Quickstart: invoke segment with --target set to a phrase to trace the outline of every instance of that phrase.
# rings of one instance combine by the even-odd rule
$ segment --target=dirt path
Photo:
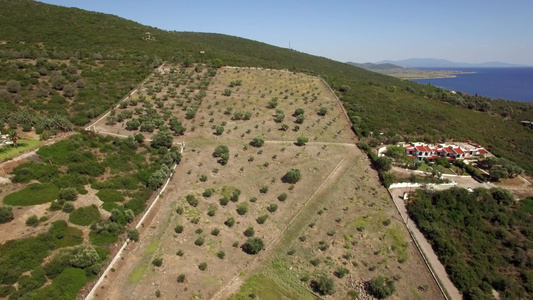
[[[413,221],[409,218],[402,195],[410,190],[403,188],[397,188],[395,189],[390,189],[389,191],[398,210],[401,216],[412,236],[415,240],[418,247],[422,250],[425,261],[429,263],[432,274],[438,278],[438,283],[444,288],[450,297],[450,299],[462,299],[462,295],[452,282],[447,273],[444,266],[439,260],[432,247],[424,236],[417,227]]]

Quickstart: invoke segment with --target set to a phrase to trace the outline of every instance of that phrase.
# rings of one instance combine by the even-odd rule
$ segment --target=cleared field
[[[98,299],[143,299],[158,296],[169,299],[247,299],[254,296],[260,299],[314,299],[313,290],[319,277],[325,276],[334,282],[335,294],[324,298],[341,299],[357,293],[364,294],[363,283],[381,274],[395,280],[397,299],[441,299],[437,287],[412,244],[391,201],[365,157],[355,146],[355,139],[338,103],[319,78],[283,71],[242,68],[221,68],[213,78],[202,99],[190,99],[190,105],[197,105],[194,118],[186,118],[187,109],[177,107],[179,101],[188,102],[185,96],[166,100],[158,114],[166,107],[188,129],[175,142],[184,140],[186,144],[182,159],[151,223],[144,224],[139,243],[130,244],[123,259],[98,290]],[[261,238],[265,247],[255,255],[244,253],[243,246],[250,237]],[[131,134],[135,132],[122,129],[122,123],[111,125],[96,124],[96,130]],[[294,184],[288,183],[284,176],[291,169],[299,170],[302,178]],[[228,147],[223,165],[213,154],[220,145]],[[249,145],[255,136],[264,141],[261,146]],[[298,137],[306,137],[308,142],[300,146],[296,144]],[[162,83],[171,74],[166,67],[166,73],[159,77]],[[164,97],[167,88],[163,83],[160,97]],[[191,74],[189,70],[179,70],[183,74]],[[215,126],[223,126],[220,133]],[[158,80],[147,84],[158,85]],[[284,123],[289,128],[281,129]]]

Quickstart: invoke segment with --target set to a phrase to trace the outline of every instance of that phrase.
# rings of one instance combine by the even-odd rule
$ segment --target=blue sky
[[[167,30],[222,33],[251,39],[282,47],[291,47],[299,51],[340,61],[373,62],[389,59],[394,60],[410,58],[439,58],[462,62],[475,62],[497,61],[533,65],[533,0],[449,0],[445,1],[411,0],[337,0],[324,1],[238,0],[144,0],[46,0],[45,3],[74,7],[117,15],[147,25]]]

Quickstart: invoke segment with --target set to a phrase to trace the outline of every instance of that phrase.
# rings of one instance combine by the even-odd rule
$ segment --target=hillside
[[[347,64],[361,68],[368,70],[375,71],[385,70],[396,69],[402,69],[403,67],[389,63],[377,64],[369,63],[371,62],[364,63],[346,62]]]
[[[460,140],[469,139],[485,145],[495,153],[516,161],[529,172],[533,172],[532,149],[533,135],[519,124],[521,120],[533,119],[533,104],[505,101],[494,101],[481,97],[450,95],[436,87],[419,84],[368,71],[336,61],[241,38],[218,34],[164,31],[109,15],[49,5],[31,1],[2,1],[0,15],[3,21],[0,31],[0,55],[3,61],[11,61],[25,57],[34,59],[43,55],[43,49],[49,58],[62,59],[77,57],[89,63],[95,60],[100,63],[113,64],[113,70],[101,70],[103,75],[109,74],[105,84],[113,86],[117,81],[133,83],[130,89],[139,81],[137,75],[146,75],[152,67],[162,60],[172,61],[177,60],[194,61],[217,65],[256,66],[281,69],[296,70],[322,76],[334,89],[338,90],[355,124],[356,132],[361,136],[366,136],[373,132],[384,132],[381,137],[392,138],[399,134],[404,139],[423,139],[430,140],[453,139]],[[80,107],[77,118],[70,118],[75,122],[102,112],[106,107],[93,107],[93,113],[87,113],[87,107]],[[112,102],[120,98],[119,93],[98,89],[104,82],[93,86]],[[6,84],[7,78],[0,78],[0,86]],[[18,109],[14,102],[9,109]],[[127,67],[118,73],[121,65]],[[93,100],[102,95],[94,95]]]

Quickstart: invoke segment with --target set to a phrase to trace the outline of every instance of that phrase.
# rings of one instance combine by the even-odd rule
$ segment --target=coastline
[[[429,84],[449,90],[454,90],[473,95],[478,95],[495,99],[504,99],[512,101],[526,102],[533,103],[533,88],[530,84],[533,80],[533,67],[531,68],[477,68],[463,69],[461,73],[454,77],[440,78],[422,78],[413,76],[411,80],[423,84]],[[469,76],[458,76],[466,72],[476,73]]]
[[[400,70],[385,70],[382,72],[378,72],[383,74],[395,77],[405,80],[426,79],[436,79],[455,78],[457,75],[472,74],[478,73],[473,71],[437,70],[420,70],[414,69],[404,70],[398,69]]]

